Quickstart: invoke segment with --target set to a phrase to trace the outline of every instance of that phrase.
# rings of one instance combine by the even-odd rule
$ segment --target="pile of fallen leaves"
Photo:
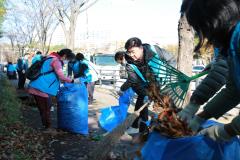
[[[177,118],[177,111],[176,109],[166,108],[165,109],[156,116],[158,117],[153,117],[152,120],[151,129],[154,130],[158,131],[163,135],[172,138],[177,138],[191,135],[194,133],[188,128],[186,123],[182,121]]]
[[[150,128],[150,130],[154,130],[159,132],[162,135],[173,138],[182,137],[186,136],[193,135],[193,132],[187,127],[187,123],[178,119],[177,114],[178,110],[179,111],[176,107],[173,102],[169,96],[161,93],[160,91],[160,87],[155,83],[150,83],[148,89],[148,95],[150,99],[154,102],[153,109],[156,114],[152,116]]]
[[[22,159],[26,160],[31,159],[54,159],[53,155],[55,155],[48,148],[45,143],[49,137],[36,130],[27,127],[20,123],[17,123],[5,126],[0,126],[0,159]]]

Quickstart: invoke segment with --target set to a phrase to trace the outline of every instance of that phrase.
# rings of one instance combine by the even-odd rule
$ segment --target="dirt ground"
[[[94,98],[95,99],[93,105],[89,105],[88,119],[89,129],[89,135],[85,136],[61,131],[48,135],[51,136],[50,141],[46,142],[49,147],[53,152],[54,156],[56,160],[85,160],[89,159],[89,154],[92,148],[98,145],[99,141],[96,137],[106,132],[99,127],[98,121],[99,111],[102,108],[110,106],[118,105],[117,97],[113,90],[109,89],[105,89],[97,85],[96,85],[95,89]],[[26,92],[21,90],[17,90],[18,94],[25,106],[23,110],[23,116],[25,121],[28,126],[37,130],[41,130],[41,125],[40,116],[38,110],[35,105],[33,100]],[[139,150],[139,146],[135,144],[134,146],[132,143],[132,137],[127,134],[124,134],[116,145],[109,154],[108,160],[121,159],[131,159],[135,156],[135,152]],[[58,107],[54,106],[54,111],[51,112],[51,118],[53,127],[57,129],[57,108]],[[16,82],[12,81],[13,84],[16,85]]]

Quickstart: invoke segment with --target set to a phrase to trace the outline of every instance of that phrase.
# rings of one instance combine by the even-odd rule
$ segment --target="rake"
[[[159,54],[155,54],[148,64],[150,68],[150,72],[153,74],[156,81],[160,87],[162,93],[165,93],[171,97],[175,105],[179,108],[181,108],[183,104],[185,98],[191,81],[196,79],[205,75],[210,71],[206,70],[195,75],[190,77],[186,75],[180,71],[170,65],[165,61],[160,59],[158,55]]]

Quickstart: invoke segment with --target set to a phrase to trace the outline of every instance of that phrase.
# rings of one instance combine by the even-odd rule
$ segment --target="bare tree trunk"
[[[50,49],[50,45],[52,40],[53,34],[59,23],[57,23],[53,28],[49,34],[48,38],[49,36],[49,39],[48,44],[46,48],[46,52],[43,54],[47,55]]]
[[[179,45],[177,61],[177,69],[181,71],[186,74],[186,75],[191,76],[192,72],[193,54],[194,46],[194,33],[192,28],[188,23],[185,14],[182,14],[180,18],[178,27]],[[190,94],[188,92],[185,102],[189,102],[188,101],[190,97]]]
[[[78,16],[78,15],[84,11],[85,11],[90,7],[94,5],[98,0],[72,0],[66,1],[69,3],[64,4],[60,2],[62,1],[56,0],[44,0],[47,5],[48,3],[48,7],[55,12],[53,12],[59,21],[64,33],[66,41],[66,46],[71,49],[74,49],[75,44],[75,36],[76,24]],[[53,6],[57,8],[53,10]],[[69,14],[70,12],[70,16]]]
[[[179,42],[179,46],[177,62],[177,69],[183,72],[188,75],[191,75],[192,73],[192,63],[193,59],[194,41],[194,35],[192,27],[190,26],[189,25],[184,14],[180,18],[178,28]]]
[[[72,49],[70,46],[70,45],[71,41],[70,43],[71,39],[70,41],[71,36],[70,31],[71,26],[70,26],[67,28],[64,21],[62,21],[64,20],[60,21],[60,24],[63,30],[65,37],[66,47],[70,49]]]
[[[78,15],[75,15],[75,13],[72,13],[71,16],[69,29],[69,33],[68,48],[69,48],[74,50],[75,44],[75,37],[76,23]]]

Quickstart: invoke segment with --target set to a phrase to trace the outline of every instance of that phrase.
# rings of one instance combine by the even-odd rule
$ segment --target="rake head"
[[[148,64],[150,69],[151,74],[153,75],[155,80],[158,84],[160,87],[162,92],[170,96],[174,102],[177,107],[181,108],[183,104],[185,98],[191,81],[204,75],[208,73],[207,72],[201,73],[192,77],[189,77],[180,71],[170,65],[165,61],[161,60],[157,54],[155,54],[155,56],[150,60]]]

